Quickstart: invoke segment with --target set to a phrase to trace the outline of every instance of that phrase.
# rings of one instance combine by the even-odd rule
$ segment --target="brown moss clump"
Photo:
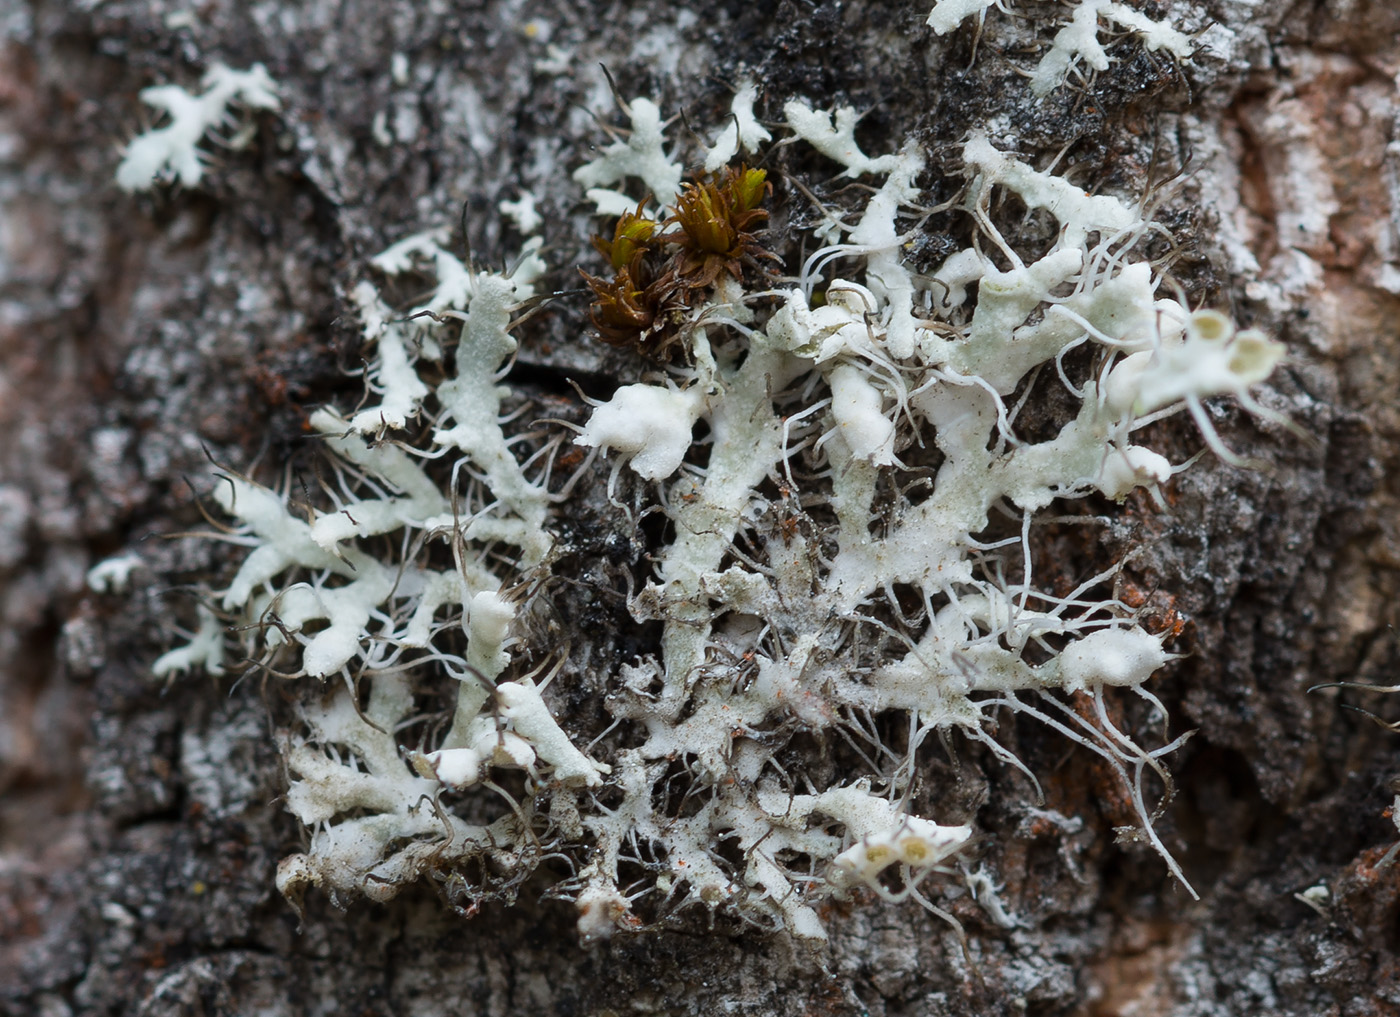
[[[760,205],[773,191],[764,170],[738,166],[684,185],[670,216],[659,222],[644,215],[645,198],[634,212],[625,212],[615,225],[611,239],[599,234],[592,239],[595,247],[611,264],[615,275],[607,280],[580,270],[596,299],[590,309],[590,320],[599,339],[614,346],[633,348],[654,359],[664,359],[671,351],[690,310],[699,304],[724,275],[740,281],[746,270],[760,271],[764,264],[778,259],[760,243],[769,212]]]

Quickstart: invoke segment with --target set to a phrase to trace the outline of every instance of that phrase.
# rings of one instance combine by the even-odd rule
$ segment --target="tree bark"
[[[1142,12],[1198,34],[1198,56],[1182,64],[1126,35],[1110,44],[1111,67],[1030,104],[1023,77],[1070,9],[1030,0],[939,37],[923,25],[930,5],[859,0],[668,7],[642,2],[420,4],[407,0],[245,4],[8,2],[0,12],[0,424],[0,924],[0,1012],[19,1014],[675,1014],[1400,1014],[1400,867],[1379,864],[1399,835],[1387,812],[1400,766],[1400,738],[1349,707],[1400,717],[1400,698],[1320,684],[1400,682],[1400,398],[1400,11],[1384,0],[1282,4],[1143,2]],[[1001,929],[966,896],[948,905],[968,932],[966,955],[948,926],[916,908],[856,899],[824,913],[832,947],[815,962],[785,940],[717,923],[579,945],[572,908],[531,895],[465,920],[424,885],[385,905],[355,904],[342,913],[314,894],[302,922],[273,889],[274,868],[303,836],[279,800],[286,787],[270,720],[294,693],[273,679],[151,681],[150,665],[192,615],[190,585],[229,573],[221,547],[177,535],[200,527],[206,459],[244,471],[309,477],[305,415],[320,402],[355,405],[360,341],[347,295],[371,256],[405,234],[462,220],[478,263],[499,263],[519,242],[496,208],[527,188],[541,199],[553,286],[568,290],[592,260],[587,209],[569,175],[605,137],[588,111],[612,116],[602,62],[624,96],[647,95],[695,123],[720,123],[739,79],[759,83],[761,120],[777,122],[785,99],[858,107],[866,151],[894,151],[914,136],[936,170],[930,205],[957,192],[962,139],[981,124],[1015,135],[1022,159],[1041,167],[1058,153],[1083,187],[1158,197],[1190,304],[1216,306],[1286,342],[1290,357],[1259,398],[1309,431],[1315,444],[1230,410],[1216,420],[1228,444],[1267,464],[1249,472],[1207,458],[1174,480],[1165,512],[1133,498],[1114,517],[1104,549],[1066,534],[1054,550],[1070,559],[1124,558],[1150,618],[1181,627],[1181,659],[1152,685],[1191,740],[1171,761],[1177,793],[1157,826],[1203,898],[1192,902],[1149,850],[1113,839],[1128,818],[1107,774],[1053,733],[1027,721],[1010,734],[1067,827],[1033,819],[1027,783],[987,758],[949,760],[936,776],[976,816],[979,855],[1018,924]],[[112,183],[120,147],[145,125],[138,90],[154,83],[194,84],[211,63],[264,64],[285,90],[281,114],[256,116],[248,146],[216,153],[199,189],[124,195]],[[582,409],[567,377],[594,393],[639,377],[639,362],[584,340],[586,298],[571,295],[524,334],[513,381],[566,415]],[[83,575],[98,560],[131,549],[143,559],[124,594],[88,589]],[[830,181],[835,169],[792,147],[773,151],[771,166],[798,179]],[[1165,423],[1159,435],[1183,460],[1200,445],[1190,426]],[[935,266],[952,247],[929,227],[909,254]],[[774,224],[797,223],[810,209],[789,189]],[[597,639],[619,646],[626,620],[601,620]]]

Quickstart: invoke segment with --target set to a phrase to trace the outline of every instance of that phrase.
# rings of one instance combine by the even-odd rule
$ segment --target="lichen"
[[[260,63],[243,72],[215,63],[201,81],[203,90],[197,96],[176,85],[152,86],[141,91],[143,103],[167,114],[170,121],[163,126],[151,129],[131,141],[116,172],[117,185],[127,192],[152,189],[157,183],[176,181],[186,187],[195,187],[202,179],[206,157],[199,147],[208,132],[228,123],[230,105],[237,103],[250,109],[276,111],[280,106],[277,84]]]
[[[1106,702],[1119,689],[1158,704],[1145,685],[1173,654],[1114,592],[1118,568],[1052,581],[1034,569],[1042,517],[1051,506],[1098,494],[1118,500],[1167,482],[1178,466],[1131,439],[1144,423],[1185,406],[1210,445],[1227,455],[1200,402],[1226,392],[1261,413],[1248,394],[1281,359],[1278,343],[1158,294],[1164,280],[1136,251],[1152,227],[1134,201],[1086,192],[971,135],[961,154],[974,241],[927,275],[905,262],[927,160],[916,143],[871,158],[856,145],[852,109],[816,110],[794,100],[783,107],[792,134],[874,189],[852,225],[830,215],[826,242],[781,279],[715,270],[673,327],[685,354],[663,374],[617,389],[579,430],[514,431],[505,412],[515,315],[534,293],[537,259],[511,275],[475,269],[449,253],[443,230],[412,235],[370,262],[386,277],[414,270],[436,281],[425,304],[395,312],[369,278],[352,292],[364,326],[371,404],[349,416],[325,407],[310,418],[333,464],[321,504],[293,509],[288,496],[230,473],[214,489],[248,555],[218,599],[259,666],[288,678],[324,681],[285,738],[289,808],[311,832],[307,849],[283,862],[277,882],[294,903],[313,885],[340,901],[387,898],[423,875],[439,880],[458,904],[513,897],[534,871],[554,872],[553,896],[575,901],[584,939],[637,930],[694,907],[819,943],[826,935],[815,904],[861,887],[889,900],[914,899],[942,915],[928,889],[972,841],[976,819],[935,800],[916,815],[921,753],[931,737],[958,733],[1030,775],[989,730],[1003,709],[1040,720],[1112,766],[1138,811],[1141,837],[1186,881],[1152,828],[1144,779],[1182,739],[1144,749],[1113,723]],[[567,638],[547,623],[555,547],[576,478],[560,476],[555,461],[572,440],[593,451],[579,470],[629,470],[667,526],[650,548],[651,574],[627,605],[633,620],[660,623],[656,652],[590,666],[613,725],[579,732],[551,682],[569,666]],[[603,210],[637,208],[646,191],[664,207],[684,195],[679,145],[669,147],[656,103],[631,100],[632,130],[573,176]],[[1005,239],[990,210],[1007,194],[1056,219],[1055,242],[1031,254]],[[793,768],[784,750],[800,732],[850,746],[832,777]],[[1054,386],[1076,407],[1054,433],[1034,440],[1020,424],[1025,405]],[[721,130],[711,155],[752,143],[753,96],[740,89],[731,138]],[[159,671],[213,660],[204,628],[193,646],[163,658]]]

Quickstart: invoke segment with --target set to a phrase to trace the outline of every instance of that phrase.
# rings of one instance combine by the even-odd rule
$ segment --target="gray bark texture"
[[[665,5],[639,0],[438,0],[0,1],[0,866],[0,1013],[22,1015],[852,1014],[1365,1015],[1400,1014],[1400,866],[1378,865],[1398,834],[1387,813],[1400,763],[1400,738],[1349,706],[1394,719],[1400,700],[1320,683],[1397,683],[1400,576],[1400,9],[1390,0],[1132,2],[1210,44],[1187,65],[1108,32],[1111,66],[1032,103],[1023,78],[1071,7],[1020,0],[940,38],[923,25],[932,1],[840,0]],[[176,536],[204,526],[195,492],[208,493],[206,456],[267,480],[308,472],[305,415],[318,404],[355,405],[360,338],[347,296],[371,256],[407,233],[464,219],[475,259],[498,265],[520,242],[495,206],[528,188],[541,198],[552,289],[576,289],[578,266],[595,267],[586,204],[568,174],[606,139],[587,110],[616,122],[600,62],[625,96],[647,95],[695,123],[721,123],[735,81],[758,82],[760,119],[779,123],[784,100],[858,107],[866,152],[893,151],[912,136],[930,153],[928,204],[952,198],[961,184],[958,151],[970,127],[997,122],[1038,167],[1057,155],[1082,187],[1141,195],[1188,163],[1158,214],[1180,251],[1173,271],[1193,306],[1219,306],[1287,343],[1290,358],[1259,395],[1316,437],[1315,447],[1223,404],[1216,421],[1227,443],[1267,465],[1249,472],[1207,458],[1172,481],[1165,511],[1140,498],[1115,508],[1107,541],[1070,530],[1047,552],[1069,572],[1129,556],[1129,575],[1160,627],[1180,625],[1179,660],[1152,684],[1191,741],[1170,759],[1178,791],[1156,826],[1203,898],[1192,902],[1148,849],[1114,840],[1133,815],[1112,775],[1044,725],[1007,719],[1002,735],[1043,782],[1049,806],[1078,824],[1035,822],[1029,782],[969,742],[934,755],[928,776],[977,828],[975,856],[994,875],[1017,926],[1001,928],[965,893],[944,901],[966,930],[972,966],[948,925],[916,907],[854,897],[822,911],[832,945],[820,958],[720,917],[581,946],[573,907],[532,892],[463,918],[426,882],[387,904],[353,903],[344,912],[312,892],[302,921],[274,890],[274,867],[304,836],[279,800],[287,786],[273,734],[297,688],[256,674],[152,682],[149,666],[193,617],[193,587],[231,574],[224,546]],[[281,113],[255,115],[248,145],[215,152],[201,187],[125,195],[112,182],[121,147],[150,122],[137,93],[152,83],[194,84],[212,63],[264,64],[284,89]],[[587,296],[572,294],[523,329],[513,383],[557,417],[583,419],[571,379],[596,396],[641,375],[637,358],[586,339]],[[630,658],[654,638],[614,600],[579,595],[560,609],[578,629],[571,680],[587,712],[589,670]],[[645,546],[618,540],[599,492],[570,537],[577,575],[622,589],[619,569],[646,576]],[[811,213],[789,176],[842,200],[833,165],[792,145],[771,149],[776,233]],[[93,563],[132,548],[143,558],[126,593],[95,593],[83,581]],[[909,254],[935,266],[952,247],[956,221],[930,219]],[[1156,425],[1177,463],[1201,446],[1187,421]],[[567,70],[541,68],[551,45],[568,55]],[[1324,884],[1315,908],[1294,895]]]

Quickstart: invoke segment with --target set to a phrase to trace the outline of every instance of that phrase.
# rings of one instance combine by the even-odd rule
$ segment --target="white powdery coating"
[[[860,371],[851,366],[843,365],[832,372],[828,377],[832,398],[832,412],[835,418],[838,432],[855,457],[879,465],[890,465],[893,461],[893,450],[895,435],[894,425],[883,413],[883,394]]]
[[[446,227],[440,227],[410,235],[392,245],[370,259],[370,264],[387,275],[398,275],[413,270],[417,258],[430,258],[450,236],[451,230]]]
[[[772,139],[771,133],[754,117],[754,105],[758,96],[757,87],[751,82],[744,82],[737,91],[731,105],[731,118],[719,135],[705,158],[704,167],[706,172],[714,173],[729,163],[741,149],[750,154],[757,152],[761,144]]]
[[[222,124],[232,103],[237,102],[252,109],[275,110],[281,108],[276,85],[262,64],[256,64],[246,71],[239,71],[217,63],[206,74],[202,83],[204,90],[198,97],[175,85],[155,86],[143,90],[139,96],[144,103],[169,115],[169,123],[140,135],[130,143],[116,172],[116,182],[125,192],[148,190],[163,180],[176,180],[186,187],[194,187],[202,177],[203,166],[198,146],[206,132]]]
[[[544,222],[536,207],[537,202],[533,193],[525,190],[517,201],[503,200],[497,204],[500,212],[513,220],[521,234],[534,234]]]
[[[1112,448],[1105,457],[1103,466],[1094,482],[1096,487],[1108,497],[1121,501],[1134,489],[1166,482],[1172,474],[1172,465],[1165,457],[1151,450],[1138,446],[1130,446],[1124,449]]]
[[[418,414],[421,404],[429,392],[427,385],[421,380],[409,355],[406,330],[380,298],[378,292],[369,282],[361,281],[350,294],[360,311],[366,339],[376,343],[379,355],[370,374],[382,397],[379,405],[355,415],[348,427],[361,433],[372,433],[385,429],[401,429]]]
[[[473,292],[473,277],[469,269],[461,260],[441,246],[452,233],[448,227],[440,227],[410,236],[396,243],[371,260],[371,264],[387,275],[394,276],[410,271],[421,262],[430,262],[437,281],[433,294],[424,304],[410,312],[405,317],[423,311],[439,314],[448,310],[461,310],[469,305]]]
[[[1062,686],[1067,691],[1079,691],[1099,685],[1134,686],[1143,684],[1171,658],[1163,648],[1159,638],[1139,628],[1114,628],[1101,630],[1082,637],[1061,652],[1057,659]]]
[[[468,623],[469,643],[467,663],[488,679],[494,679],[509,665],[510,655],[505,646],[510,626],[515,618],[515,608],[496,592],[487,590],[476,594],[471,598],[468,609]]]
[[[630,177],[640,178],[654,200],[664,206],[672,204],[679,192],[683,168],[665,152],[663,126],[659,108],[650,99],[636,98],[630,104],[631,133],[625,142],[616,142],[604,149],[598,157],[575,170],[572,178],[586,189],[607,188]],[[604,212],[600,206],[600,214],[618,214]]]
[[[438,386],[437,394],[444,411],[432,438],[434,445],[458,450],[483,475],[503,510],[493,517],[476,519],[467,527],[466,536],[473,539],[504,539],[522,549],[522,564],[534,564],[543,558],[553,541],[545,528],[548,503],[547,493],[527,476],[511,450],[500,423],[501,405],[505,390],[496,383],[495,374],[516,348],[516,340],[507,332],[512,310],[519,296],[511,278],[483,272],[474,276],[470,312],[456,350],[456,375]],[[447,515],[424,523],[429,528],[456,525]]]
[[[964,161],[986,175],[989,182],[1005,185],[1020,194],[1030,207],[1046,209],[1073,234],[1063,242],[1071,246],[1080,245],[1084,234],[1091,231],[1124,232],[1141,224],[1139,214],[1110,195],[1091,195],[1064,179],[1033,169],[993,148],[984,133],[977,132],[972,135],[964,148]]]
[[[1065,75],[1076,62],[1081,61],[1096,70],[1105,70],[1109,64],[1109,58],[1098,38],[1098,18],[1103,16],[1138,36],[1147,50],[1153,52],[1164,50],[1179,61],[1189,59],[1194,51],[1191,39],[1164,21],[1158,22],[1117,0],[1082,0],[1071,16],[1070,22],[1057,33],[1050,48],[1042,58],[1031,76],[1031,89],[1038,96],[1047,95],[1064,80]],[[938,0],[925,21],[939,35],[947,34],[968,18],[982,13],[998,0]]]
[[[969,17],[980,14],[994,4],[997,0],[937,0],[925,23],[939,35],[947,34]]]
[[[1057,33],[1050,49],[1042,58],[1031,78],[1031,89],[1036,95],[1044,96],[1063,81],[1067,72],[1076,61],[1082,61],[1095,70],[1106,70],[1109,64],[1108,56],[1097,38],[1099,13],[1109,5],[1107,0],[1084,0],[1073,12],[1070,23]]]
[[[1105,11],[1110,19],[1139,36],[1148,51],[1165,50],[1178,59],[1185,60],[1192,56],[1193,47],[1191,38],[1178,31],[1165,22],[1154,22],[1140,12],[1120,2],[1110,2]]]
[[[616,217],[635,210],[636,202],[626,194],[617,190],[606,188],[589,188],[586,192],[586,197],[595,204],[595,213],[601,216]]]
[[[349,434],[346,422],[331,410],[321,409],[312,414],[309,422],[314,430],[325,436],[326,445],[346,461],[367,470],[400,492],[388,497],[359,501],[353,508],[319,516],[311,525],[311,538],[325,551],[340,555],[342,542],[354,537],[370,537],[394,531],[408,524],[450,510],[450,504],[415,460],[397,446],[390,444],[371,444],[357,434]]]
[[[575,440],[577,444],[606,451],[615,450],[626,458],[631,469],[645,480],[659,480],[671,476],[680,466],[691,445],[691,432],[703,406],[702,396],[694,389],[682,391],[656,386],[636,384],[620,387],[611,400],[596,407],[583,431]]]
[[[917,145],[909,144],[890,162],[887,181],[871,199],[859,223],[850,233],[849,243],[866,253],[866,283],[882,307],[881,319],[886,331],[885,344],[891,357],[901,360],[912,356],[915,346],[915,321],[912,313],[914,286],[912,274],[904,265],[901,246],[903,238],[896,233],[896,217],[900,209],[915,203],[920,193],[914,182],[926,163]]]
[[[575,747],[550,713],[538,690],[531,683],[502,683],[496,690],[502,706],[502,713],[512,726],[516,733],[531,744],[541,759],[553,765],[555,779],[568,783],[579,782],[591,787],[601,786],[603,774],[610,772],[610,767],[592,761]]]
[[[132,572],[142,566],[142,559],[133,552],[106,559],[89,569],[85,577],[86,585],[95,592],[102,593],[110,592],[119,593],[126,589]]]
[[[213,612],[201,606],[199,610],[199,627],[191,641],[185,646],[166,652],[153,663],[151,669],[153,676],[162,677],[201,668],[210,676],[218,676],[223,673],[225,626]]]
[[[1055,36],[1051,48],[1041,60],[1031,77],[1031,90],[1042,97],[1060,84],[1071,67],[1081,60],[1093,69],[1101,71],[1108,68],[1109,58],[1098,38],[1098,19],[1102,15],[1141,37],[1148,51],[1165,50],[1178,59],[1188,59],[1192,52],[1190,39],[1164,22],[1155,22],[1124,4],[1110,0],[1084,0],[1073,12],[1070,23]]]
[[[840,107],[832,112],[812,109],[796,100],[784,104],[784,115],[794,132],[824,155],[846,166],[844,176],[856,176],[872,173],[886,173],[895,168],[898,158],[895,154],[872,158],[863,154],[853,134],[859,119],[853,107]]]

